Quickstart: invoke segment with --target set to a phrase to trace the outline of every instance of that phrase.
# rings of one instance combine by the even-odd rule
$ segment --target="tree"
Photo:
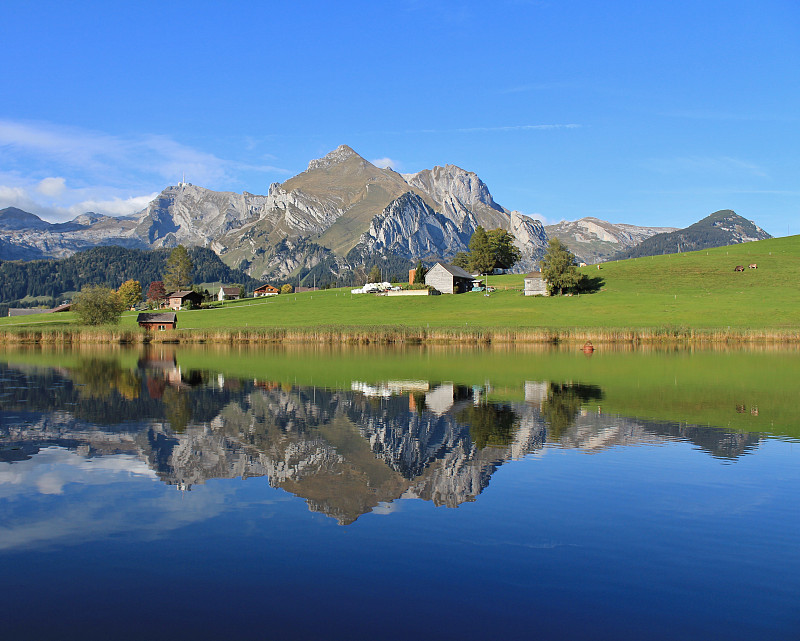
[[[470,269],[470,257],[469,253],[465,252],[457,252],[452,260],[452,264],[466,270]]]
[[[280,292],[282,294],[291,294],[293,291],[293,287],[291,284],[287,283],[281,287]]]
[[[147,301],[152,303],[159,304],[163,301],[166,296],[166,292],[163,281],[154,281],[149,284],[147,295]]]
[[[575,257],[559,239],[554,238],[549,241],[547,253],[540,262],[542,275],[546,282],[549,295],[561,294],[577,287],[580,283],[582,278],[577,269],[577,262]]]
[[[80,293],[76,295],[72,308],[81,323],[88,325],[115,324],[119,322],[120,315],[124,308],[117,293],[112,289],[101,286],[89,286],[83,288]]]
[[[188,289],[191,284],[191,274],[193,266],[192,262],[187,250],[182,244],[173,249],[167,260],[167,269],[164,275],[164,285],[167,291],[171,292]]]
[[[495,258],[490,247],[488,235],[482,226],[478,226],[470,239],[470,268],[481,274],[486,274],[494,269],[495,262]]]
[[[123,283],[118,290],[118,295],[121,302],[125,308],[131,308],[142,301],[142,290],[140,282],[138,281],[130,279]]]
[[[521,258],[521,252],[514,244],[515,238],[513,234],[501,228],[497,228],[487,233],[490,250],[495,260],[494,268],[509,269]]]
[[[375,265],[370,270],[367,278],[367,282],[373,283],[377,283],[382,281],[382,275],[381,270],[379,266]]]
[[[428,270],[425,267],[422,261],[418,260],[415,267],[415,274],[413,284],[425,284],[425,276]]]

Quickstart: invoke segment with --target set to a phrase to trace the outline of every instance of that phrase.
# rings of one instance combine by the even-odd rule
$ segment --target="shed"
[[[254,290],[254,297],[271,296],[277,295],[280,293],[278,288],[270,284],[266,284],[259,287]]]
[[[186,302],[190,302],[194,305],[199,306],[202,302],[202,295],[193,291],[177,291],[167,295],[168,303],[168,308],[175,310],[178,310],[186,304]]]
[[[547,287],[547,282],[542,276],[541,272],[533,272],[525,276],[524,281],[524,292],[525,296],[550,296]]]
[[[221,287],[218,294],[218,301],[231,300],[237,300],[241,298],[241,288],[237,287]]]
[[[137,319],[139,326],[149,330],[162,331],[171,330],[177,328],[177,314],[173,312],[144,312],[138,314]]]
[[[461,268],[453,265],[437,262],[428,271],[425,276],[425,284],[430,286],[442,293],[461,293],[469,291],[472,289],[474,277]]]

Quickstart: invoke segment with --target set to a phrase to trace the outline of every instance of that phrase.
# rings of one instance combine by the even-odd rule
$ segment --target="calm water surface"
[[[799,358],[797,352],[601,352],[588,357],[573,351],[424,348],[401,350],[329,350],[293,348],[220,350],[159,348],[151,350],[8,351],[0,356],[0,628],[7,639],[517,639],[800,639],[800,536]]]

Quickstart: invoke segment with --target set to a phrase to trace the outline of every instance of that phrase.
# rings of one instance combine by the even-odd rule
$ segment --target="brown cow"
[[[753,263],[749,265],[750,270],[751,269],[757,269],[757,264],[755,263]]]
[[[741,265],[737,265],[734,269],[735,272],[744,272],[745,268]]]

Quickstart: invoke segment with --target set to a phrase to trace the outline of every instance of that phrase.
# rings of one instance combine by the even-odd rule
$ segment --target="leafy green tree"
[[[540,262],[542,275],[546,282],[549,295],[555,295],[570,291],[578,287],[582,278],[577,269],[577,259],[559,239],[554,238],[549,241],[547,252]]]
[[[141,302],[142,298],[142,287],[138,280],[129,279],[122,284],[117,292],[121,302],[125,308],[131,308]]]
[[[124,308],[117,293],[112,289],[102,286],[89,286],[83,288],[80,293],[76,295],[72,308],[81,323],[87,325],[115,324],[119,322],[120,315]]]
[[[470,269],[470,257],[469,253],[465,252],[457,252],[452,260],[452,264],[466,270]]]
[[[366,282],[377,283],[382,281],[382,275],[380,267],[376,265],[370,269]]]
[[[470,268],[481,274],[485,274],[493,270],[495,263],[495,258],[490,247],[489,238],[485,230],[482,226],[478,226],[472,236],[469,243],[470,253]]]
[[[288,283],[286,283],[281,287],[280,292],[282,294],[291,294],[294,290],[292,285]]]
[[[415,274],[413,284],[425,284],[425,276],[428,270],[425,267],[422,261],[418,260],[415,267]]]
[[[469,430],[472,441],[480,449],[489,446],[505,447],[512,443],[519,428],[519,418],[514,410],[508,406],[496,404],[482,403],[478,405],[471,404],[457,414],[458,420],[469,425]]]
[[[487,233],[490,250],[494,257],[495,262],[494,267],[504,269],[508,269],[521,259],[521,252],[514,244],[515,238],[513,234],[501,228],[497,228]]]
[[[164,277],[164,285],[168,292],[170,292],[189,289],[191,282],[191,274],[193,266],[192,261],[187,250],[182,244],[173,249],[167,260],[167,267]]]

